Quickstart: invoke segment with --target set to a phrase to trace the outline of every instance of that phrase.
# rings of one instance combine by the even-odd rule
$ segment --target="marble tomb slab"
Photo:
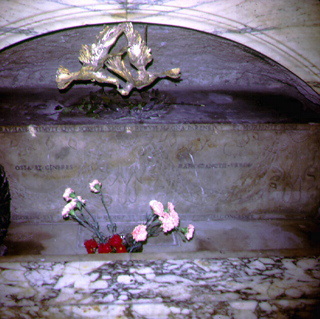
[[[120,222],[143,220],[151,199],[173,202],[183,219],[198,221],[237,218],[245,219],[312,218],[317,214],[320,196],[319,179],[319,168],[320,126],[309,124],[176,124],[120,125],[50,125],[8,126],[0,127],[0,162],[5,168],[10,184],[12,199],[12,220],[22,222],[61,222],[60,212],[65,204],[62,197],[65,188],[70,187],[87,200],[87,205],[102,218],[102,211],[97,197],[90,193],[88,183],[98,178],[103,184],[110,210]]]

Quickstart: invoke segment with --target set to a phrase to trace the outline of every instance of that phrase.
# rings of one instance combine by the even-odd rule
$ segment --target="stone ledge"
[[[215,221],[200,221],[192,222],[196,229],[194,238],[189,242],[183,243],[177,234],[167,235],[162,234],[154,238],[150,238],[144,248],[144,253],[156,256],[164,254],[170,256],[184,252],[188,257],[195,253],[209,252],[227,257],[231,253],[247,251],[258,255],[268,251],[291,252],[314,252],[318,246],[320,238],[319,221],[313,220],[260,220],[250,221],[228,220],[217,220]],[[7,237],[4,243],[8,248],[8,256],[17,256],[40,255],[46,257],[52,255],[56,256],[63,255],[82,255],[86,253],[83,243],[86,239],[91,238],[91,234],[72,221],[65,221],[64,223],[50,224],[36,224],[12,223]],[[135,223],[118,223],[119,234],[125,234],[131,232],[136,225]],[[140,258],[138,254],[132,254],[132,258]],[[182,221],[182,224],[188,225],[190,221]]]
[[[1,302],[0,315],[10,318],[22,313],[43,318],[61,318],[61,313],[80,317],[93,316],[98,317],[109,315],[121,315],[125,318],[139,316],[143,318],[167,318],[174,314],[176,319],[194,316],[203,318],[210,315],[238,316],[242,315],[246,318],[259,318],[263,315],[276,318],[281,314],[295,315],[302,319],[319,310],[319,278],[320,264],[319,258],[296,257],[288,258],[269,256],[270,257],[224,258],[186,260],[180,259],[173,260],[115,261],[101,261],[39,262],[35,261],[25,262],[1,263]]]

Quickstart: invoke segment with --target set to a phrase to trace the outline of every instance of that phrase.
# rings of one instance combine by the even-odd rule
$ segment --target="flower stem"
[[[90,224],[83,215],[82,216],[84,217],[84,221],[75,214],[73,214],[72,217],[73,218],[83,227],[86,228],[95,234],[98,238],[100,242],[104,242],[104,239],[102,235],[99,230],[99,227],[96,227]]]
[[[185,236],[184,236],[182,231],[180,227],[177,228],[177,227],[173,230],[177,231],[177,232],[179,235],[182,241],[185,242],[186,240]]]
[[[111,233],[114,235],[116,233],[117,229],[117,227],[115,223],[113,223],[113,222],[110,215],[106,204],[102,193],[100,191],[100,195],[102,203],[106,211],[111,227]],[[110,229],[108,226],[108,230],[110,231]]]
[[[84,209],[88,214],[90,216],[94,223],[96,228],[99,229],[99,224],[94,216],[95,215],[91,215],[93,214],[88,210],[84,204],[82,204],[82,206]],[[84,216],[83,217],[86,219]]]
[[[152,223],[158,219],[158,216],[156,215],[152,215],[152,217],[148,220],[147,221],[146,227],[147,225],[147,227],[151,225]],[[161,224],[158,220],[159,226]]]

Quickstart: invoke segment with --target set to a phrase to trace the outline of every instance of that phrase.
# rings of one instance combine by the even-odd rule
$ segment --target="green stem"
[[[113,223],[113,222],[110,215],[106,204],[104,200],[103,194],[100,191],[99,195],[100,193],[101,200],[104,207],[106,211],[110,224],[111,224],[111,231],[113,235],[116,233],[117,227],[115,223]],[[109,231],[110,231],[110,230],[108,227]]]
[[[99,229],[99,224],[94,216],[95,215],[92,215],[90,211],[87,209],[85,205],[81,203],[82,206],[91,218],[92,219],[94,223],[96,228]],[[84,216],[83,214],[82,216],[87,220]]]
[[[155,226],[151,226],[150,228],[147,228],[148,233],[148,237],[157,237],[161,232],[161,231],[159,226],[161,225],[153,225]]]
[[[175,232],[176,230],[179,235],[182,241],[185,242],[186,241],[186,237],[185,236],[180,229],[180,227],[176,228],[178,227],[174,228]]]
[[[85,224],[89,226],[91,228],[98,232],[100,232],[99,224],[97,223],[93,224],[88,221],[88,219],[84,216],[82,212],[81,211],[81,216]]]
[[[73,214],[72,217],[73,218],[83,227],[88,229],[90,231],[94,233],[98,238],[100,242],[104,242],[104,238],[102,234],[100,233],[99,228],[95,227],[95,226],[90,224],[86,219],[84,220],[80,219],[76,214]]]
[[[155,215],[152,215],[151,219],[148,221],[147,222],[146,226],[148,227],[150,225],[156,220],[159,218],[158,217],[158,216],[154,214]],[[161,224],[158,219],[158,222],[159,225],[161,225]]]

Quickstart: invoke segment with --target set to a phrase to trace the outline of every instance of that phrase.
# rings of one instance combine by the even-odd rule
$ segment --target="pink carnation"
[[[145,241],[147,238],[148,233],[146,229],[148,227],[145,225],[139,225],[135,227],[132,233],[132,235],[135,241]]]
[[[194,229],[195,229],[193,225],[189,224],[187,229],[187,233],[185,235],[186,239],[189,240],[193,238],[194,233]]]
[[[167,215],[163,217],[159,217],[159,219],[162,223],[161,227],[165,233],[170,231],[174,229],[175,227],[174,221],[169,214],[166,213]]]
[[[174,210],[174,205],[170,202],[168,202],[168,208],[170,215],[170,216],[173,221],[174,227],[178,227],[179,223],[179,217],[178,213]]]
[[[164,208],[162,203],[158,201],[154,200],[151,200],[149,204],[155,214],[161,217],[165,216],[164,215]]]
[[[174,210],[174,205],[170,202],[168,202],[168,212],[164,212],[159,218],[159,219],[162,223],[162,225],[161,226],[164,232],[168,232],[179,226],[179,217],[178,213]]]
[[[75,193],[73,189],[69,188],[66,188],[64,193],[63,196],[64,200],[68,202],[74,198],[75,197],[71,197],[72,194],[74,194],[73,196],[75,196],[75,194],[73,193]]]
[[[62,214],[63,218],[67,218],[68,217],[70,212],[76,208],[77,204],[77,200],[72,199],[74,200],[71,201],[67,204],[65,206],[62,211]]]
[[[99,193],[101,189],[102,183],[100,182],[96,179],[94,180],[90,183],[89,182],[90,191],[94,193]]]
[[[86,202],[86,200],[84,200],[81,196],[77,196],[77,200],[80,201],[84,206]]]
[[[168,205],[168,209],[170,213],[173,211],[174,211],[174,205],[170,202],[168,202],[167,207]]]

